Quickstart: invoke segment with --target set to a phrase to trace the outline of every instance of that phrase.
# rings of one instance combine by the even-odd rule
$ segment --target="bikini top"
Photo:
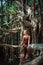
[[[28,43],[28,37],[24,37],[23,39],[23,43],[29,44]]]

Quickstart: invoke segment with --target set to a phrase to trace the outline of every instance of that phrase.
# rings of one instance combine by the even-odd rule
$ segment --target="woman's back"
[[[24,35],[23,38],[23,43],[29,44],[28,43],[28,35]]]

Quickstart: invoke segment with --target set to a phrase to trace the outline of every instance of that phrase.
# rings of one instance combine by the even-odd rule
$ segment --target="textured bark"
[[[24,14],[26,14],[26,10],[27,0],[23,0],[23,8]]]
[[[35,0],[32,0],[32,11],[35,17]]]
[[[42,33],[43,32],[43,19],[42,16],[43,16],[43,14],[42,14],[41,2],[42,0],[38,0],[39,2],[38,2],[39,17],[40,17],[40,20],[39,20],[41,26],[39,30],[39,33],[38,33],[38,41],[39,43],[42,43],[43,41],[42,41],[42,38],[43,38]],[[41,32],[42,31],[42,32]],[[40,32],[41,32],[41,33]]]

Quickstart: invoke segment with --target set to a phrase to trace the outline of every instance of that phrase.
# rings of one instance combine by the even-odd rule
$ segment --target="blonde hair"
[[[27,34],[27,30],[25,30],[24,29],[23,34]]]
[[[28,30],[24,30],[23,33],[23,35],[27,34],[30,35],[30,32]]]

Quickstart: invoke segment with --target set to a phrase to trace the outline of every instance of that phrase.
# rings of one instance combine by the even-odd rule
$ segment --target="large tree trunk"
[[[36,43],[36,30],[33,31],[32,29],[32,43]],[[32,9],[33,15],[35,18],[35,0],[32,0]]]
[[[39,29],[38,40],[39,43],[43,43],[42,39],[43,41],[42,37],[43,39],[43,33],[42,35],[43,31],[43,20],[42,16],[43,16],[42,14],[41,3],[42,0],[37,0],[39,1],[38,5],[39,15],[40,19],[39,22],[41,26],[40,28],[39,26]]]

